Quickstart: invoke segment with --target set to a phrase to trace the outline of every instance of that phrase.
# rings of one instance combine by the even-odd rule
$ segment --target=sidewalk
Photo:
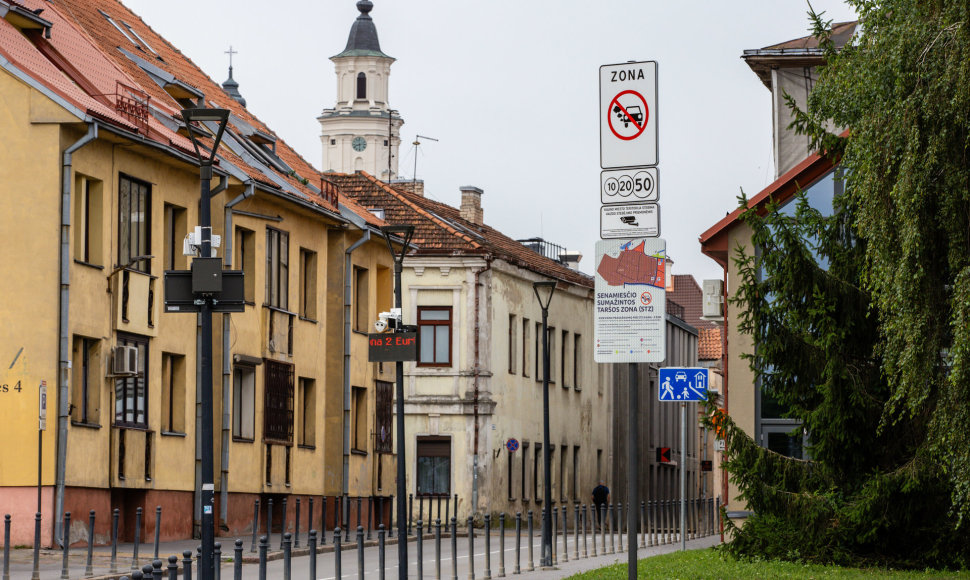
[[[562,562],[550,570],[542,570],[538,569],[534,572],[522,572],[531,580],[547,580],[560,579],[584,572],[597,569],[616,564],[621,564],[625,566],[628,560],[628,552],[619,553],[575,560],[571,556],[568,562]],[[642,548],[638,548],[637,553],[638,560],[662,554],[675,552],[680,550],[679,541],[678,543]],[[720,544],[719,534],[685,542],[687,550],[705,549]]]

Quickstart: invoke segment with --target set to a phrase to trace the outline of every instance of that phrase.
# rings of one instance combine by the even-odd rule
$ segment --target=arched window
[[[357,82],[356,99],[366,99],[366,74],[362,72],[357,75]]]

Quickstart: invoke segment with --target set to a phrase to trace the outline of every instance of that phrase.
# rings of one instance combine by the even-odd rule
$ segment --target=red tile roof
[[[414,193],[391,186],[364,172],[353,174],[328,174],[329,178],[337,183],[343,193],[354,199],[364,208],[383,208],[385,221],[391,224],[410,224],[415,226],[414,241],[420,255],[476,255],[501,259],[514,265],[553,278],[593,289],[593,278],[569,268],[554,260],[542,256],[488,225],[477,225],[462,218],[459,209]]]
[[[698,345],[698,359],[703,361],[720,360],[722,352],[721,327],[705,328],[699,330]]]
[[[673,275],[673,290],[667,292],[667,299],[675,302],[684,308],[684,321],[698,329],[715,328],[716,324],[701,318],[703,311],[703,293],[693,275]]]
[[[7,21],[0,19],[0,54],[16,67],[85,114],[153,141],[160,145],[195,155],[191,142],[171,128],[180,123],[179,114],[183,106],[158,83],[166,81],[157,75],[172,76],[177,82],[203,93],[206,106],[229,109],[235,118],[230,121],[230,128],[241,138],[245,130],[239,122],[275,138],[275,134],[263,123],[225,93],[219,84],[210,78],[188,58],[117,0],[17,0],[29,10],[44,9],[43,18],[52,23],[50,41],[35,32],[22,33]],[[282,190],[332,212],[338,212],[337,200],[372,224],[379,227],[383,222],[354,203],[339,196],[336,188],[322,181],[323,175],[281,139],[276,139],[274,154],[294,171],[284,171],[261,162],[248,162],[223,145],[218,156],[268,188]],[[154,114],[150,114],[143,126],[115,110],[115,97],[120,83],[146,94]],[[130,26],[136,45],[109,22],[102,12],[111,17],[118,26]],[[139,63],[124,54],[123,50],[143,61]],[[154,78],[145,68],[156,67]]]

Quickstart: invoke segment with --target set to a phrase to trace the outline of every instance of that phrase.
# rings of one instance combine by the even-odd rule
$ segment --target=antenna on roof
[[[426,139],[431,141],[438,142],[439,140],[435,138],[421,135],[416,135],[415,140],[413,144],[415,147],[414,172],[412,179],[412,193],[417,193],[416,184],[416,173],[418,154],[419,151],[417,147],[421,145],[420,139]]]

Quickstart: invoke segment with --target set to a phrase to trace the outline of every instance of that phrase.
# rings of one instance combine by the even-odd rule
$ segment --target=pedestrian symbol
[[[707,390],[709,382],[708,369],[704,368],[677,368],[667,367],[659,369],[660,388],[658,392],[658,400],[675,402],[690,401],[702,401],[707,399]]]

